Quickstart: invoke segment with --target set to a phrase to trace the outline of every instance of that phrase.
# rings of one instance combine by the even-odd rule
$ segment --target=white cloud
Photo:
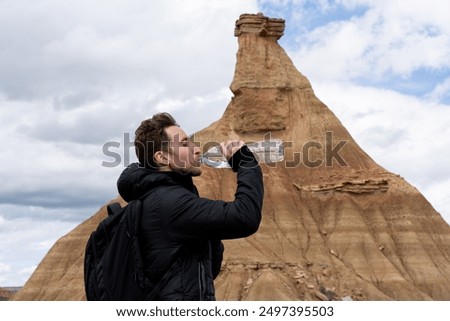
[[[307,33],[298,37],[300,44],[301,50],[294,56],[302,72],[313,77],[317,80],[352,80],[364,79],[372,82],[383,81],[394,75],[405,78],[410,78],[412,73],[423,68],[431,70],[442,68],[450,68],[450,21],[446,19],[441,19],[442,15],[439,9],[445,11],[441,1],[435,1],[436,6],[421,2],[401,1],[360,1],[354,2],[344,1],[345,5],[350,8],[357,4],[367,6],[363,14],[347,20],[338,20],[322,25]],[[326,67],[322,66],[326,61]]]
[[[15,217],[9,218],[10,215],[4,213],[5,207],[1,206],[0,211],[0,281],[3,286],[14,286],[24,284],[33,270],[32,267],[35,267],[50,248],[42,246],[44,243],[53,245],[58,238],[72,229],[80,223],[72,221],[66,222],[57,219],[47,220],[39,216],[32,218],[32,208],[22,208],[23,211],[29,211],[25,215],[30,217]]]
[[[111,94],[125,94],[131,89],[135,95],[138,88],[141,95],[153,86],[167,90],[166,94],[184,96],[206,94],[222,86],[224,77],[232,77],[232,68],[223,68],[233,65],[236,42],[233,36],[233,24],[241,12],[257,10],[254,1],[199,1],[191,2],[171,0],[159,3],[135,0],[125,2],[95,1],[68,1],[57,3],[41,1],[32,3],[24,12],[23,0],[10,6],[7,16],[4,12],[0,25],[0,39],[8,40],[11,45],[5,48],[0,66],[4,79],[0,88],[9,97],[62,97],[73,95],[80,102],[90,99],[103,99]],[[22,17],[25,11],[26,19]]]
[[[6,272],[10,272],[11,270],[11,265],[9,264],[1,263],[0,261],[0,273]]]
[[[431,92],[426,95],[426,97],[430,100],[438,102],[441,101],[450,101],[450,76],[443,81],[437,84]]]

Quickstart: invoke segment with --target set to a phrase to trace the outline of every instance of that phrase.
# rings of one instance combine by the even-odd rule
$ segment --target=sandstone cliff
[[[297,70],[277,41],[283,34],[284,20],[272,19],[260,15],[242,15],[236,23],[235,33],[239,42],[235,74],[231,87],[234,96],[221,119],[195,134],[195,140],[204,143],[240,136],[244,141],[261,140],[268,134],[285,142],[286,161],[273,166],[262,165],[266,190],[262,224],[259,231],[249,238],[225,242],[226,254],[221,273],[216,281],[217,299],[223,300],[338,300],[347,297],[358,300],[450,300],[450,227],[419,192],[399,176],[387,171],[374,162],[358,145],[332,112],[316,97],[308,80]],[[16,295],[15,300],[84,300],[82,263],[84,247],[88,236],[105,214],[103,207],[97,213],[55,244],[26,284],[23,290]],[[203,175],[195,181],[204,197],[232,200],[236,179],[230,171],[205,168]]]

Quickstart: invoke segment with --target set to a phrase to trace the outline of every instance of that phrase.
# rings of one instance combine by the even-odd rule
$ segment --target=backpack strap
[[[108,216],[114,215],[116,213],[120,212],[122,208],[119,202],[113,202],[115,203],[108,204],[107,207],[107,212]]]
[[[122,207],[119,202],[115,202],[107,205],[107,212],[108,216],[115,215],[113,214],[117,213],[122,210]],[[141,201],[143,201],[146,197],[150,195],[153,190],[154,189],[150,189],[150,190],[143,194],[139,199]]]

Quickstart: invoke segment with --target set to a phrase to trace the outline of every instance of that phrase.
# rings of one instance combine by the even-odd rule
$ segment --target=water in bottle
[[[278,139],[271,139],[258,142],[245,143],[248,147],[254,154],[259,163],[273,163],[282,161],[284,158],[284,148],[282,140]],[[201,162],[210,167],[217,168],[231,168],[228,162],[222,154],[219,146],[214,146],[201,156]]]

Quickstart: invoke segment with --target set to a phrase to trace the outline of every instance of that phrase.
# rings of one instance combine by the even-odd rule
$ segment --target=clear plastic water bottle
[[[278,139],[271,139],[258,142],[246,143],[247,147],[253,152],[259,163],[273,163],[282,161],[284,158],[284,148],[282,140]],[[217,168],[231,168],[227,160],[222,154],[220,150],[220,146],[214,146],[202,155],[201,159],[202,163],[210,167]]]

